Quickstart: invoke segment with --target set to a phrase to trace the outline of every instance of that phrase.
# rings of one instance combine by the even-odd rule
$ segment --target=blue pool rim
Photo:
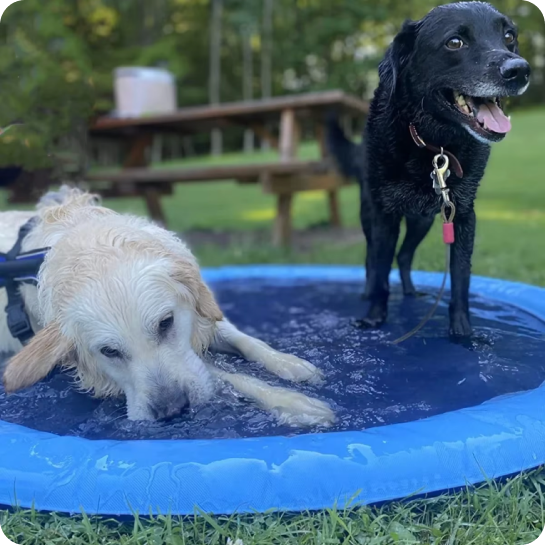
[[[533,390],[494,399],[481,405],[416,421],[360,431],[226,440],[146,440],[138,441],[88,440],[76,437],[63,437],[0,421],[0,504],[71,513],[84,511],[88,514],[120,515],[160,513],[193,514],[197,508],[209,513],[226,514],[273,510],[302,511],[399,499],[413,495],[447,490],[527,470],[545,464],[545,385]],[[207,282],[264,278],[290,283],[297,280],[363,282],[364,272],[361,267],[333,266],[239,266],[203,270]],[[472,293],[516,306],[545,321],[545,289],[496,279],[472,277]],[[442,274],[419,272],[413,275],[417,285],[435,287],[440,285]],[[399,282],[398,273],[393,273],[392,282]]]

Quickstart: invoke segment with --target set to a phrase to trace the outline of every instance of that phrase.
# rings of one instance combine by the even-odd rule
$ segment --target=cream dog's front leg
[[[212,346],[215,350],[225,352],[235,352],[241,354],[245,359],[261,364],[265,369],[281,378],[295,382],[301,382],[305,381],[318,382],[323,378],[321,371],[309,362],[293,355],[282,353],[272,348],[264,342],[243,333],[227,320],[225,319],[216,323],[216,337]]]
[[[327,403],[286,388],[274,387],[256,378],[242,374],[227,373],[211,365],[207,365],[211,374],[233,386],[236,391],[251,400],[256,402],[259,406],[275,415],[280,423],[296,427],[303,427],[320,425],[328,427],[334,423],[335,415]]]

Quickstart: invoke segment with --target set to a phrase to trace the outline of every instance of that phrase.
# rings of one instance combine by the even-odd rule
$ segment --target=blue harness
[[[26,343],[34,334],[19,288],[21,284],[29,284],[38,285],[38,274],[49,248],[44,248],[27,252],[21,253],[21,247],[24,239],[34,226],[35,218],[31,218],[27,223],[20,228],[16,243],[8,253],[0,253],[0,288],[6,288],[8,303],[5,309],[7,316],[7,324],[11,335],[22,343]]]

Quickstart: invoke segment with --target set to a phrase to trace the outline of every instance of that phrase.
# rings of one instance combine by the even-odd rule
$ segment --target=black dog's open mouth
[[[510,119],[504,112],[500,99],[497,97],[474,97],[455,91],[451,91],[449,103],[457,112],[463,114],[465,123],[474,131],[478,134],[489,140],[497,140],[503,138],[505,134],[511,130],[511,123]]]

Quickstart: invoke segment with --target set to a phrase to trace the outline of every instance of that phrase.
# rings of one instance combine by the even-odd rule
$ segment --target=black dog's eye
[[[174,317],[171,315],[162,320],[159,324],[158,330],[160,335],[164,335],[172,328],[174,321]]]
[[[106,346],[106,347],[101,348],[100,353],[101,351],[101,354],[110,359],[119,359],[123,356],[119,350],[111,348]]]
[[[504,36],[505,42],[508,45],[512,45],[515,40],[515,36],[513,32],[509,31],[507,31]]]
[[[448,40],[446,44],[447,48],[452,49],[452,50],[461,49],[464,45],[464,44],[463,40],[457,37],[453,37]]]

